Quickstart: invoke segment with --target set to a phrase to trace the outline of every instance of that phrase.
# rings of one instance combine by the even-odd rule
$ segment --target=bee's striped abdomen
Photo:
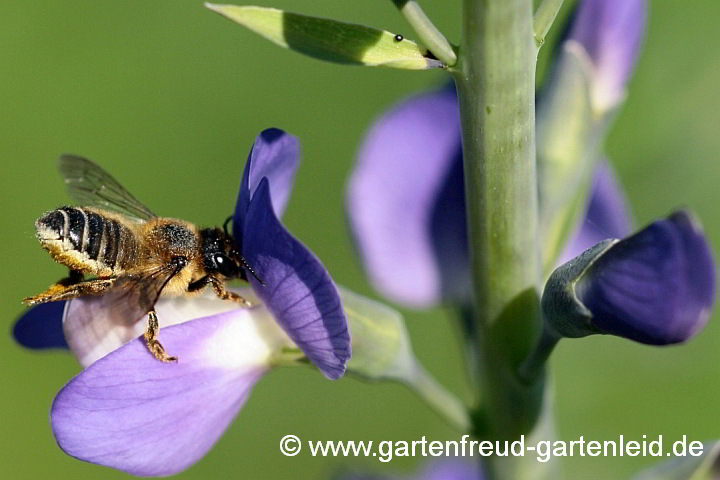
[[[56,260],[74,269],[95,274],[108,275],[116,272],[116,266],[121,249],[121,243],[126,244],[130,242],[132,237],[125,227],[115,220],[104,216],[91,210],[75,207],[62,207],[46,214],[36,221],[37,236],[43,245]]]

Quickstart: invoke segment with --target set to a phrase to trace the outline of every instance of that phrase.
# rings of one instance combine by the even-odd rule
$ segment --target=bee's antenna
[[[230,235],[228,231],[228,224],[232,221],[233,217],[231,214],[225,221],[223,225],[223,230],[225,234],[225,235],[229,237]]]
[[[240,261],[243,265],[252,275],[255,278],[261,283],[261,285],[265,286],[265,283],[259,278],[257,274],[254,270],[242,256],[240,256],[239,259]]]

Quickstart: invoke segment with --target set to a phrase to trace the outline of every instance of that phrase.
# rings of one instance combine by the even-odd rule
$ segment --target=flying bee
[[[68,267],[71,274],[40,294],[23,299],[28,306],[54,301],[67,300],[83,296],[103,296],[103,307],[110,309],[111,316],[132,324],[147,315],[148,321],[144,337],[150,352],[160,361],[172,362],[178,359],[169,355],[157,338],[159,326],[154,306],[160,296],[194,295],[210,286],[219,298],[251,306],[244,298],[225,289],[227,281],[238,278],[247,281],[246,271],[257,278],[256,273],[234,247],[233,239],[226,229],[230,218],[221,228],[201,228],[180,219],[159,217],[136,199],[102,168],[87,159],[66,154],[59,159],[59,169],[68,187],[70,196],[83,207],[63,207],[47,212],[35,222],[37,238],[55,261]],[[94,277],[85,281],[85,274]]]

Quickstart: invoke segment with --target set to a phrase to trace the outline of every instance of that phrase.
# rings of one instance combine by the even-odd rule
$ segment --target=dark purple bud
[[[715,295],[715,277],[714,264],[709,244],[699,224],[688,212],[678,211],[667,218],[653,223],[639,232],[620,241],[606,241],[594,247],[556,270],[550,277],[543,296],[543,310],[552,330],[562,336],[577,337],[597,333],[612,334],[647,344],[660,345],[680,343],[688,340],[706,325]]]

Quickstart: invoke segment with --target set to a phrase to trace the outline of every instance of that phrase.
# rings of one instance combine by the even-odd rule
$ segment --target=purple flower
[[[161,476],[180,472],[202,458],[227,428],[246,401],[253,384],[273,366],[302,358],[303,354],[330,379],[342,377],[350,356],[350,340],[346,316],[336,287],[318,259],[283,227],[279,220],[287,203],[300,151],[296,138],[273,128],[258,135],[246,165],[233,222],[233,232],[242,253],[265,284],[251,280],[252,291],[246,288],[240,294],[260,304],[248,310],[218,299],[210,293],[194,299],[162,299],[156,306],[162,329],[161,340],[180,360],[175,364],[160,363],[149,354],[142,338],[137,338],[145,328],[142,322],[132,325],[108,315],[101,296],[72,300],[65,305],[31,310],[17,324],[57,324],[63,311],[62,325],[69,347],[86,369],[70,381],[57,395],[51,411],[52,430],[60,447],[73,457],[143,476]]]
[[[577,8],[569,34],[569,40],[578,43],[588,55],[593,68],[591,92],[592,103],[597,110],[603,111],[608,110],[622,101],[626,95],[625,90],[645,40],[645,27],[647,19],[647,0],[583,0]]]
[[[451,86],[436,91],[415,96],[399,104],[377,120],[367,135],[359,151],[357,164],[348,184],[347,205],[349,221],[358,251],[372,285],[393,301],[414,307],[429,307],[442,301],[468,302],[470,297],[470,277],[463,177],[461,127],[455,90]],[[586,0],[580,3],[567,43],[572,44],[587,58],[593,100],[593,107],[601,113],[621,100],[644,38],[646,10],[646,0]],[[565,246],[565,257],[584,250],[603,238],[626,236],[630,231],[630,218],[621,189],[609,164],[601,161],[596,169],[585,217],[580,223],[570,244]],[[594,24],[593,15],[601,20]]]
[[[347,199],[348,216],[355,243],[371,282],[376,289],[392,300],[413,307],[429,307],[442,301],[461,302],[468,301],[470,293],[470,272],[462,164],[462,149],[458,107],[454,88],[450,87],[409,98],[381,117],[373,126],[360,149],[356,166],[349,181]],[[630,219],[623,192],[609,163],[601,162],[597,167],[586,214],[564,256],[581,252],[604,238],[626,236],[630,231]]]
[[[350,179],[347,197],[348,216],[357,247],[371,281],[376,289],[397,302],[417,307],[425,307],[446,299],[465,299],[469,294],[469,274],[463,179],[460,117],[454,88],[450,87],[438,91],[413,97],[392,109],[375,123],[360,149],[356,166]]]
[[[679,211],[665,219],[657,221],[637,233],[614,244],[594,261],[576,281],[574,289],[578,299],[591,314],[590,325],[601,332],[628,338],[643,343],[657,345],[672,344],[686,341],[706,325],[715,294],[715,269],[710,247],[698,223],[687,212]]]
[[[369,474],[355,474],[343,477],[347,480],[399,480],[403,479],[412,480],[483,480],[485,476],[476,465],[456,458],[448,458],[442,460],[428,463],[426,467],[418,474],[405,477]]]
[[[596,165],[593,181],[584,219],[562,254],[557,264],[562,264],[579,255],[588,248],[608,238],[621,238],[629,234],[632,230],[632,222],[628,210],[626,197],[617,179],[613,167],[604,159]]]
[[[12,333],[16,341],[20,344],[31,349],[67,348],[68,345],[63,332],[62,325],[62,317],[65,305],[65,302],[53,302],[38,305],[33,307],[19,318],[14,325]]]
[[[288,232],[277,218],[283,213],[288,200],[300,149],[297,139],[277,129],[268,129],[258,136],[248,158],[233,220],[233,232],[244,258],[256,271],[264,286],[250,275],[250,282],[255,292],[273,314],[280,325],[306,355],[328,378],[335,379],[343,376],[351,349],[347,321],[337,289],[324,266],[311,252]]]

